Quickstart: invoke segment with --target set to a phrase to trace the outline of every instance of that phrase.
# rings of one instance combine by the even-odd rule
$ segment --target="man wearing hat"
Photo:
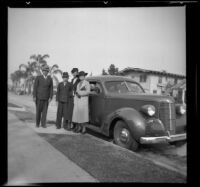
[[[51,77],[49,75],[48,77],[49,67],[46,65],[42,67],[42,75],[37,76],[34,83],[33,98],[33,99],[36,104],[36,127],[39,127],[40,125],[40,120],[41,122],[41,126],[44,128],[46,128],[46,118],[48,107],[49,102],[51,102],[53,95],[53,81]]]
[[[78,74],[78,68],[74,68],[71,70],[72,76],[73,74],[73,79],[71,80],[72,90],[69,103],[69,107],[68,105],[69,108],[68,113],[69,111],[70,122],[72,122],[72,118],[74,105],[74,97],[76,92],[77,86],[80,81]],[[75,132],[77,131],[77,125],[73,123],[71,129],[72,130]]]
[[[67,72],[64,72],[62,78],[63,76],[63,82],[61,82],[58,84],[56,97],[57,105],[58,103],[57,114],[56,125],[57,129],[59,129],[61,128],[62,118],[64,118],[63,121],[63,127],[67,130],[71,129],[70,128],[69,123],[70,118],[68,110],[69,98],[70,94],[72,90],[71,82],[70,84],[68,81],[69,76]]]

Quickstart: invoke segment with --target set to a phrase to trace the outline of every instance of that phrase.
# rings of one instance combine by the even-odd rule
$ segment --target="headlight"
[[[182,115],[186,113],[186,106],[182,105],[177,105],[176,107],[176,111],[177,113]]]
[[[141,110],[143,110],[141,111],[149,116],[151,116],[155,115],[156,110],[154,106],[152,105],[145,105],[143,106],[142,106]]]

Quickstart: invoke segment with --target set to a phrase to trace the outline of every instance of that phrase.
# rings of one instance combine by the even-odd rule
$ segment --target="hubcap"
[[[129,131],[127,129],[123,128],[120,133],[120,141],[124,142],[125,144],[129,139]]]

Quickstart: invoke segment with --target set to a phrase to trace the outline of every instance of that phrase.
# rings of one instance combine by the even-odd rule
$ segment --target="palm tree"
[[[36,62],[37,66],[37,68],[38,66],[40,71],[41,66],[48,64],[47,63],[45,59],[51,57],[47,54],[43,55],[39,54],[38,55],[34,54],[35,55],[31,55],[30,58],[31,59],[35,60],[33,61]]]
[[[32,92],[33,88],[34,81],[37,75],[41,75],[41,68],[42,66],[47,64],[46,60],[44,59],[51,57],[47,54],[43,54],[45,55],[38,54],[38,55],[35,54],[30,56],[30,60],[31,59],[35,60],[31,62],[28,62],[28,70],[27,68],[28,74],[27,84],[28,88],[28,94],[30,94]]]
[[[11,72],[10,77],[12,81],[12,89],[14,92],[17,86],[17,76],[15,72],[13,73],[12,74]]]
[[[53,84],[54,90],[56,90],[59,83],[60,82],[62,81],[62,73],[64,73],[60,70],[58,65],[56,64],[55,64],[51,67],[50,68],[50,76],[51,76],[53,80]]]
[[[26,88],[28,88],[28,94],[31,94],[33,90],[33,87],[34,81],[36,77],[36,76],[41,74],[40,67],[39,67],[37,62],[35,61],[31,62],[26,63],[28,64],[27,73],[28,74],[26,84]]]
[[[20,85],[20,81],[22,77],[23,78],[24,75],[23,75],[22,71],[18,70],[15,71],[15,72],[11,74],[11,79],[13,83],[13,89],[17,94],[18,89]]]

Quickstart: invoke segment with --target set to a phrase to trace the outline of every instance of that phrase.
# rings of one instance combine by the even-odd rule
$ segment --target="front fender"
[[[110,126],[115,119],[120,119],[124,121],[128,126],[132,134],[132,135],[136,141],[139,141],[140,137],[145,136],[145,132],[146,128],[145,121],[144,117],[136,110],[132,108],[121,108],[112,113],[107,116],[107,120],[106,120],[109,125],[107,126],[111,127]]]

